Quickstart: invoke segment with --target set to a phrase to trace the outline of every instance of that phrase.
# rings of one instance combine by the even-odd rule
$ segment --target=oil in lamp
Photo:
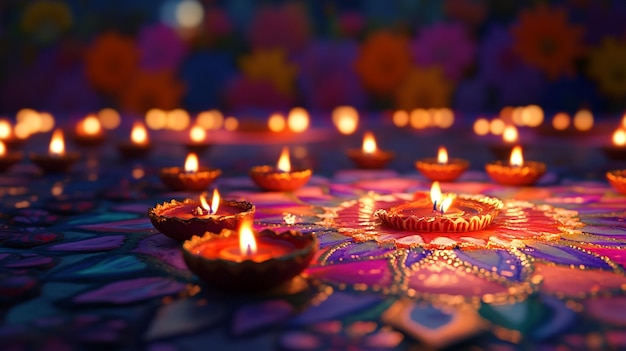
[[[219,169],[213,168],[199,167],[199,163],[197,155],[194,153],[189,153],[184,164],[184,169],[177,167],[169,167],[161,169],[159,173],[159,177],[166,186],[172,190],[177,191],[187,190],[190,191],[204,191],[215,179],[221,175],[222,171]]]
[[[87,147],[91,146],[95,146],[99,145],[103,143],[105,139],[105,135],[102,129],[101,124],[99,120],[94,114],[90,114],[83,119],[78,122],[76,126],[73,134],[71,134],[72,140],[78,145]]]
[[[469,166],[469,162],[466,160],[457,158],[449,159],[446,147],[440,146],[438,150],[438,154],[436,159],[432,158],[429,158],[416,161],[415,166],[424,176],[432,181],[449,182],[456,180],[462,173],[466,171]]]
[[[188,152],[192,152],[198,155],[202,155],[212,146],[207,140],[207,133],[205,129],[199,125],[194,125],[189,131],[189,141],[184,144],[185,147]]]
[[[173,200],[155,206],[148,211],[148,215],[154,227],[160,232],[167,236],[180,241],[189,239],[194,235],[202,235],[207,232],[218,233],[223,229],[236,229],[243,220],[252,220],[256,209],[254,205],[246,201],[225,200],[221,199],[219,192],[214,190],[210,205],[205,194],[200,195],[198,199],[186,199],[182,201]]]
[[[361,149],[352,149],[348,150],[347,155],[359,168],[366,169],[378,169],[385,168],[388,164],[395,156],[393,152],[378,149],[374,134],[367,130],[364,135],[362,147]]]
[[[504,205],[500,199],[479,195],[459,195],[448,193],[442,193],[439,183],[435,181],[432,185],[429,193],[419,192],[414,194],[413,200],[387,209],[380,209],[375,212],[375,216],[379,218],[384,225],[401,230],[424,232],[465,232],[481,230],[490,225]]]
[[[23,153],[16,151],[8,151],[4,143],[5,142],[0,141],[0,172],[4,172],[23,158]]]
[[[301,169],[292,169],[290,160],[288,147],[284,147],[276,166],[265,165],[253,167],[250,171],[250,177],[258,186],[265,190],[272,191],[292,191],[297,189],[306,184],[312,175],[312,170],[307,168]]]
[[[271,289],[289,281],[305,269],[310,262],[318,248],[318,242],[315,236],[291,230],[279,233],[267,229],[257,233],[253,230],[251,221],[243,221],[238,231],[226,229],[217,235],[208,233],[202,236],[195,236],[183,243],[183,257],[189,269],[212,287],[223,290],[251,292]]]
[[[65,144],[62,129],[57,129],[53,132],[49,146],[49,152],[46,154],[31,153],[30,156],[31,161],[37,165],[43,173],[60,173],[67,172],[79,158],[79,153],[67,153],[65,150]]]
[[[131,132],[130,138],[130,142],[123,142],[118,144],[118,150],[123,159],[133,159],[145,157],[150,152],[152,147],[149,138],[147,130],[142,122],[136,121],[133,125]]]
[[[503,185],[526,186],[534,184],[546,171],[546,166],[544,163],[535,161],[524,161],[522,150],[521,146],[515,146],[511,153],[509,162],[497,161],[486,165],[486,170],[489,176],[495,181]]]

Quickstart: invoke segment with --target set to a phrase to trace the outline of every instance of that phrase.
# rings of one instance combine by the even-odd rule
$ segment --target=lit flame
[[[446,148],[442,146],[440,146],[438,150],[438,154],[437,159],[438,163],[443,164],[447,164],[448,162],[448,154]]]
[[[613,134],[612,139],[614,144],[618,146],[622,146],[626,145],[626,131],[625,131],[622,129],[617,129]]]
[[[452,204],[455,198],[455,196],[451,195],[447,195],[441,202],[441,204],[438,210],[443,214],[443,213],[447,212],[447,211]]]
[[[376,141],[373,134],[370,131],[366,131],[364,135],[362,147],[362,151],[369,154],[374,153],[377,151],[377,146]]]
[[[510,164],[513,166],[521,166],[525,163],[524,162],[521,146],[515,146],[512,151],[511,153],[510,160]]]
[[[49,153],[52,155],[63,155],[65,152],[65,150],[63,132],[61,129],[56,129],[53,133],[49,146]]]
[[[147,144],[148,142],[148,136],[147,131],[143,124],[140,122],[135,122],[132,129],[131,134],[131,139],[133,143],[138,144]]]
[[[189,134],[190,138],[193,142],[201,142],[205,140],[206,138],[206,133],[205,129],[198,125],[194,125],[190,130]]]
[[[208,204],[205,194],[200,195],[199,201],[202,208],[208,212],[208,214],[214,214],[218,211],[221,198],[219,192],[215,189],[214,189],[211,202],[211,205]]]
[[[438,181],[434,181],[431,187],[430,194],[431,201],[433,204],[433,210],[437,209],[437,204],[439,204],[441,200],[442,195],[440,185]]]
[[[5,142],[0,141],[0,156],[4,156],[6,153],[6,147],[4,143]]]
[[[256,254],[257,250],[257,245],[256,241],[252,227],[251,221],[244,221],[241,225],[239,229],[239,240],[240,254],[243,256],[248,256]]]
[[[506,127],[505,128],[502,135],[503,140],[508,143],[513,143],[517,141],[518,137],[518,132],[516,127],[512,125],[510,125]]]
[[[213,191],[212,200],[211,204],[212,214],[214,214],[218,211],[220,203],[221,197],[217,189],[214,189]]]
[[[86,117],[81,121],[80,121],[77,129],[88,135],[95,135],[101,132],[102,127],[100,122],[98,118],[94,115],[89,115]]]
[[[6,139],[10,137],[12,133],[12,128],[11,123],[5,120],[0,120],[0,139]]]
[[[189,153],[187,156],[184,166],[185,172],[197,172],[199,167],[199,162],[197,157],[195,153]]]
[[[288,147],[284,147],[279,158],[277,165],[278,170],[284,172],[290,172],[291,170],[291,166],[289,153],[289,149]]]

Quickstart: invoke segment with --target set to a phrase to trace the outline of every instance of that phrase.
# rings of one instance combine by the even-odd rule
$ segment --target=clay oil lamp
[[[65,151],[65,145],[63,133],[62,129],[57,129],[53,132],[49,146],[49,151],[47,154],[35,153],[31,153],[30,156],[31,161],[37,165],[43,173],[63,173],[68,171],[79,158],[79,153],[69,153]]]
[[[180,167],[169,167],[161,169],[159,173],[159,176],[163,183],[170,189],[176,191],[204,191],[215,179],[221,175],[222,170],[213,168],[199,167],[198,157],[193,153],[189,153],[184,164],[184,169]]]
[[[626,130],[619,128],[614,131],[612,138],[612,145],[602,147],[603,152],[609,159],[614,160],[619,160],[626,161]]]
[[[292,191],[297,189],[306,184],[312,175],[312,170],[307,168],[303,169],[292,169],[290,160],[288,147],[284,147],[276,166],[265,165],[253,167],[250,171],[250,177],[258,186],[265,190],[272,191]]]
[[[197,275],[210,286],[219,289],[231,291],[250,292],[264,291],[278,286],[289,281],[300,273],[308,266],[318,247],[318,242],[315,236],[291,230],[280,233],[265,229],[258,233],[252,230],[251,221],[244,221],[238,231],[225,229],[218,235],[208,233],[202,236],[195,236],[183,243],[183,258],[189,269]]]
[[[613,170],[606,172],[606,176],[609,182],[614,189],[623,194],[626,194],[626,170]]]
[[[210,205],[204,193],[197,199],[186,199],[182,201],[174,200],[157,205],[148,211],[149,218],[156,229],[167,236],[180,241],[189,239],[194,235],[201,235],[206,232],[219,233],[223,229],[236,229],[244,219],[252,220],[256,209],[254,205],[246,201],[222,200],[218,191],[214,190]]]
[[[130,137],[130,142],[123,142],[118,144],[118,150],[123,159],[133,159],[142,158],[146,156],[150,153],[152,146],[150,142],[147,130],[142,122],[136,121],[133,126]]]
[[[511,153],[509,162],[497,161],[486,165],[486,171],[491,178],[498,183],[505,185],[522,186],[528,186],[534,184],[546,171],[546,166],[543,162],[529,161],[524,161],[522,149],[519,145],[513,148]]]
[[[466,160],[457,158],[449,159],[446,147],[440,146],[438,150],[438,154],[436,159],[430,158],[419,160],[415,163],[416,168],[427,178],[432,181],[451,182],[457,179],[462,173],[466,171],[469,166],[469,162]]]
[[[86,147],[90,147],[97,146],[101,144],[105,141],[105,135],[102,128],[101,124],[98,118],[95,115],[91,114],[78,122],[75,128],[74,132],[71,136],[72,140],[78,145]]]
[[[359,168],[366,169],[380,169],[385,168],[394,157],[394,153],[392,152],[378,149],[374,135],[369,131],[364,134],[362,149],[352,149],[348,150],[347,155]]]
[[[207,133],[205,129],[198,125],[194,125],[189,131],[189,141],[184,144],[185,148],[188,152],[192,152],[198,155],[202,155],[212,146],[207,140]]]
[[[4,143],[0,140],[0,172],[4,172],[8,170],[12,166],[22,160],[23,156],[23,152],[13,151],[8,151]]]
[[[433,182],[430,193],[424,192],[415,193],[413,200],[390,208],[377,210],[375,214],[381,221],[386,226],[401,230],[421,232],[453,232],[457,233],[481,230],[490,225],[503,206],[502,200],[481,195],[470,195],[442,194],[439,182]]]

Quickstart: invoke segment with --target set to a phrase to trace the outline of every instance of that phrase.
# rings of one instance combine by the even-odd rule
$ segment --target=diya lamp
[[[0,140],[4,143],[5,147],[9,149],[9,150],[18,149],[22,147],[26,140],[27,139],[23,137],[19,137],[14,133],[13,128],[11,124],[8,120],[4,119],[0,119]]]
[[[290,160],[288,147],[284,147],[276,167],[268,165],[256,166],[251,169],[249,174],[252,179],[257,185],[265,190],[272,191],[292,191],[297,189],[306,184],[312,175],[312,170],[307,168],[303,169],[292,169]]]
[[[502,132],[502,142],[498,144],[491,144],[490,148],[492,152],[497,159],[506,159],[510,155],[513,148],[517,143],[519,138],[519,134],[517,128],[513,125],[507,125]]]
[[[63,132],[61,129],[56,129],[53,133],[50,141],[48,154],[43,154],[31,153],[30,156],[31,161],[35,163],[44,173],[60,173],[67,172],[78,159],[80,154],[76,153],[66,153]]]
[[[347,155],[359,168],[366,169],[381,169],[386,167],[387,165],[395,156],[393,152],[378,149],[374,136],[371,132],[367,131],[364,135],[362,147],[361,149],[352,149],[348,150]]]
[[[374,213],[384,225],[401,230],[424,232],[465,232],[481,230],[490,225],[503,206],[502,200],[481,195],[470,195],[442,194],[439,182],[433,182],[429,193],[419,192],[415,194],[413,200],[387,209],[379,209]]]
[[[469,166],[469,162],[463,159],[449,159],[446,147],[440,146],[438,150],[438,154],[436,159],[430,158],[419,160],[415,163],[416,168],[427,178],[433,181],[450,182],[458,178],[462,173],[466,171]]]
[[[125,142],[118,144],[118,150],[123,158],[128,159],[141,158],[146,156],[150,152],[152,147],[149,138],[147,130],[142,122],[136,121],[133,126],[130,137],[130,142]]]
[[[180,167],[169,167],[161,169],[159,173],[159,177],[166,186],[172,190],[177,191],[185,190],[192,191],[201,191],[206,190],[211,183],[223,172],[219,169],[199,167],[198,157],[193,153],[189,153],[184,164],[184,169]]]
[[[609,159],[614,160],[621,160],[626,161],[626,132],[623,128],[618,128],[612,135],[612,146],[603,146],[602,149],[604,153]]]
[[[252,230],[251,220],[243,221],[238,231],[226,229],[217,235],[210,233],[200,236],[195,236],[183,243],[183,258],[189,269],[211,286],[222,290],[249,292],[261,291],[276,287],[294,278],[308,266],[318,247],[318,242],[315,236],[291,230],[279,233],[267,229],[257,233]]]
[[[15,151],[8,151],[4,143],[0,140],[0,172],[4,172],[23,158],[23,153]]]
[[[526,186],[534,184],[546,171],[546,166],[543,162],[529,161],[524,161],[522,150],[521,146],[515,146],[511,153],[509,162],[497,161],[486,165],[486,170],[489,176],[495,181],[503,185]]]
[[[246,201],[225,200],[221,199],[219,192],[214,189],[210,205],[207,200],[205,194],[200,195],[198,199],[173,200],[159,204],[149,209],[148,215],[153,225],[158,231],[171,238],[181,241],[189,239],[194,235],[201,235],[207,232],[214,233],[220,233],[222,229],[236,229],[243,220],[252,220],[256,209],[254,205]]]
[[[103,143],[105,139],[105,135],[102,128],[101,124],[98,118],[95,115],[91,114],[86,117],[77,123],[72,138],[75,143],[81,146],[89,147],[92,146],[97,146]]]
[[[606,173],[606,176],[609,182],[614,189],[623,194],[626,194],[626,170],[611,170]]]
[[[207,140],[207,134],[205,129],[198,125],[194,125],[189,131],[189,141],[184,144],[185,147],[188,152],[192,152],[202,156],[210,147],[211,145]]]

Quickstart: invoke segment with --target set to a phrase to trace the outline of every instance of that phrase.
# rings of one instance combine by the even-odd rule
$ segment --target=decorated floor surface
[[[108,167],[93,175],[86,166],[69,175],[40,177],[20,170],[1,175],[2,209],[0,240],[0,339],[7,350],[48,349],[113,349],[185,350],[213,344],[220,349],[274,349],[297,350],[338,349],[409,349],[422,346],[471,350],[562,349],[620,349],[626,347],[626,274],[626,227],[624,220],[626,201],[605,182],[561,181],[557,184],[518,188],[495,185],[482,173],[474,172],[455,183],[443,183],[443,190],[463,194],[482,194],[503,199],[504,208],[491,226],[478,232],[439,234],[402,231],[382,226],[373,212],[409,199],[416,193],[428,191],[431,183],[414,173],[402,174],[391,171],[336,171],[332,177],[314,176],[307,186],[294,192],[262,192],[246,177],[221,177],[215,184],[226,199],[244,199],[256,204],[255,228],[297,229],[318,237],[320,248],[308,270],[287,284],[260,294],[233,294],[211,289],[188,270],[182,258],[179,243],[154,230],[146,210],[163,201],[197,197],[197,193],[167,192],[151,168]]]

